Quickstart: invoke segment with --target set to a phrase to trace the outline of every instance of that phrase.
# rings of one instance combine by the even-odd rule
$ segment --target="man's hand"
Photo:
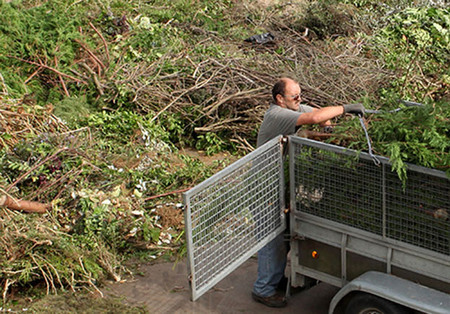
[[[357,104],[351,104],[343,105],[344,111],[344,113],[349,113],[351,114],[363,116],[365,112],[365,109],[363,105],[359,103],[355,103]]]

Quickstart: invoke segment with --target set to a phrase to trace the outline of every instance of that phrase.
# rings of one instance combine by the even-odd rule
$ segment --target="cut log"
[[[47,212],[50,208],[50,204],[46,204],[37,202],[21,200],[15,200],[12,198],[6,195],[2,195],[1,197],[0,195],[0,206],[4,206],[10,209],[17,210],[25,211],[26,212],[43,213]]]

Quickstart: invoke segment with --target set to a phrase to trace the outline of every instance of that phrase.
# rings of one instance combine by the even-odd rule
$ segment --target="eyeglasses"
[[[284,96],[284,97],[288,97],[295,101],[299,101],[297,100],[301,99],[301,94],[297,94],[297,95]]]

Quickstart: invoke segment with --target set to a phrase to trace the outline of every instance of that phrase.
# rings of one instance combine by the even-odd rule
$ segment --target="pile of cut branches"
[[[365,95],[372,94],[394,75],[376,61],[364,55],[362,51],[362,42],[353,42],[337,41],[330,45],[311,44],[306,36],[299,36],[293,29],[275,33],[276,42],[270,46],[243,43],[234,43],[243,53],[253,56],[245,58],[231,55],[219,58],[213,56],[195,61],[195,56],[190,56],[188,52],[174,58],[178,68],[184,68],[183,72],[169,73],[162,73],[156,63],[149,67],[144,64],[135,65],[132,69],[124,65],[118,75],[129,78],[114,84],[125,86],[127,90],[135,91],[132,95],[132,101],[145,112],[156,112],[155,119],[163,112],[177,113],[183,116],[196,134],[211,132],[219,133],[227,132],[228,136],[239,143],[240,149],[251,150],[254,143],[255,132],[258,128],[271,99],[270,89],[277,77],[284,75],[289,75],[297,78],[301,84],[305,103],[317,108],[330,105],[339,105],[353,102]],[[277,54],[277,42],[284,42],[285,54]],[[147,81],[151,76],[153,84]]]
[[[449,160],[448,145],[449,97],[445,45],[448,11],[424,8],[387,16],[381,25],[390,26],[379,31],[371,24],[358,20],[356,6],[336,0],[317,1],[306,11],[310,18],[302,17],[301,1],[286,1],[260,8],[251,1],[196,1],[187,6],[185,1],[126,2],[121,1],[95,2],[75,1],[70,4],[59,0],[0,3],[0,161],[0,192],[13,199],[40,202],[52,208],[44,215],[27,215],[2,208],[0,214],[0,286],[4,299],[16,288],[43,282],[50,293],[62,288],[75,289],[83,283],[91,286],[106,273],[117,279],[123,269],[118,265],[120,253],[141,249],[173,252],[183,247],[180,208],[175,205],[159,207],[152,200],[168,191],[183,191],[218,170],[224,164],[207,167],[194,158],[178,155],[176,148],[188,146],[206,150],[215,145],[215,152],[225,149],[246,152],[254,149],[257,131],[271,100],[271,87],[278,77],[287,75],[296,78],[302,87],[304,103],[317,108],[363,101],[367,108],[384,111],[398,107],[398,98],[427,103],[421,110],[406,109],[395,115],[366,115],[366,120],[375,153],[391,157],[400,170],[404,159],[433,168],[448,170]],[[366,140],[357,120],[343,117],[335,127],[336,137],[330,140],[347,147],[365,150]],[[250,36],[268,32],[272,35],[266,44],[244,40]],[[174,208],[171,219],[159,219]],[[406,18],[411,28],[403,27]],[[425,32],[431,37],[420,37]]]
[[[50,103],[46,107],[30,106],[27,102],[27,98],[17,99],[4,99],[0,98],[0,133],[2,134],[0,137],[0,148],[10,149],[20,142],[25,140],[31,136],[43,133],[51,134],[68,131],[68,127],[56,116],[52,113],[53,107]]]
[[[6,209],[1,209],[0,220],[0,280],[3,299],[4,303],[9,293],[16,293],[18,288],[24,290],[39,282],[43,283],[47,293],[56,293],[60,290],[68,289],[74,291],[85,285],[95,291],[100,292],[96,286],[97,281],[103,272],[102,267],[119,281],[121,270],[116,256],[108,251],[105,246],[99,243],[96,250],[81,246],[73,245],[77,242],[76,237],[60,230],[58,221],[49,216],[42,216],[32,219],[18,212],[13,212]]]

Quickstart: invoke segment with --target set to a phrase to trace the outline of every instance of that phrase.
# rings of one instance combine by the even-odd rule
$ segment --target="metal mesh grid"
[[[190,257],[191,285],[194,300],[205,292],[226,275],[237,267],[239,258],[244,256],[249,257],[270,238],[285,228],[281,213],[281,196],[283,191],[282,170],[282,156],[279,140],[274,140],[217,174],[185,194],[186,214],[187,238],[192,240],[188,242],[188,249]]]
[[[316,142],[310,145],[306,139],[299,142],[291,141],[293,156],[291,156],[294,174],[295,202],[296,210],[324,218],[392,239],[404,242],[445,254],[450,256],[450,222],[446,215],[450,209],[449,197],[450,181],[443,173],[416,166],[409,167],[407,184],[403,186],[396,173],[391,171],[391,165],[383,158],[382,166],[376,166],[370,158],[359,158],[356,152],[345,150],[335,146]]]
[[[382,213],[380,209],[382,205],[381,183],[381,174],[371,161],[358,161],[353,157],[317,148],[294,144],[294,170],[296,209],[308,213],[378,234],[382,235]]]
[[[450,223],[448,217],[448,213],[450,209],[450,179],[443,177],[437,177],[426,173],[411,171],[407,172],[408,179],[404,190],[396,174],[391,172],[389,168],[386,172],[386,196],[387,218],[386,235],[390,238],[406,242],[438,252],[450,255]]]

